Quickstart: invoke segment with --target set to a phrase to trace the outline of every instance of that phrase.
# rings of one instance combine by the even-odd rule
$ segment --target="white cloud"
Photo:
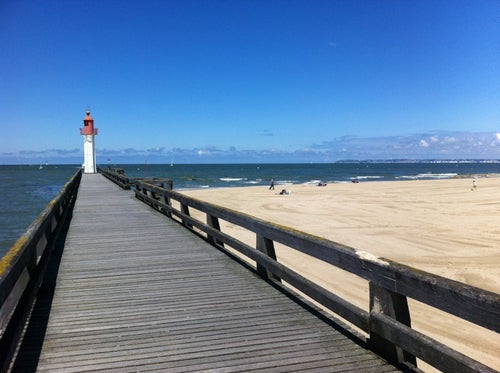
[[[208,146],[201,148],[168,148],[160,146],[143,149],[128,148],[118,149],[96,148],[98,162],[104,164],[110,160],[114,163],[135,163],[142,162],[146,159],[151,163],[170,163],[173,158],[178,163],[214,162],[212,163],[258,162],[329,162],[348,159],[357,160],[421,159],[500,159],[500,132],[441,132],[437,133],[423,133],[405,136],[368,137],[346,136],[332,138],[317,144],[297,149],[284,150],[280,149],[240,149],[233,145],[223,149],[216,146]],[[73,149],[50,149],[39,151],[0,152],[0,164],[35,163],[47,161],[52,164],[63,163],[81,163],[83,156],[82,148]]]

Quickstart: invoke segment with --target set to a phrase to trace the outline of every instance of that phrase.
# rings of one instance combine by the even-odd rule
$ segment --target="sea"
[[[379,162],[354,162],[286,164],[152,164],[100,165],[100,167],[122,168],[128,177],[154,177],[171,179],[175,190],[203,188],[239,187],[252,186],[268,186],[273,178],[276,185],[330,183],[369,182],[400,180],[431,179],[441,179],[489,174],[500,176],[500,161],[471,161]],[[63,186],[79,169],[79,165],[0,165],[0,257],[4,255],[48,204],[59,192]]]

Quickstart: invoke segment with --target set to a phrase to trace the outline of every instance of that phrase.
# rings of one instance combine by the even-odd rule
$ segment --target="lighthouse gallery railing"
[[[0,261],[0,371],[6,371],[14,353],[18,342],[22,334],[23,328],[36,298],[38,289],[43,279],[47,264],[54,249],[61,230],[67,219],[68,213],[74,205],[83,170],[79,170],[63,187],[61,191],[47,206]]]

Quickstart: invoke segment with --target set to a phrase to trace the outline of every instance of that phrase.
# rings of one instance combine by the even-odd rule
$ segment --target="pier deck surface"
[[[297,302],[197,236],[134,198],[133,193],[123,191],[99,174],[84,174],[59,263],[49,269],[47,284],[33,313],[14,371],[67,372],[102,371],[110,372],[151,371],[185,372],[190,371],[244,372],[255,371],[322,371],[335,372],[340,371],[389,372],[397,370],[343,332]],[[55,289],[49,289],[52,280]]]

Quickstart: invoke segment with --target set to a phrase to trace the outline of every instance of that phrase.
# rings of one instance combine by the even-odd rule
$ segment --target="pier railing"
[[[372,350],[397,365],[409,363],[416,366],[416,357],[445,372],[494,372],[494,370],[411,328],[411,321],[407,298],[411,298],[495,332],[500,332],[500,295],[409,267],[386,259],[373,257],[349,247],[299,231],[262,220],[246,214],[189,197],[173,190],[149,183],[137,181],[135,185],[135,195],[139,199],[183,224],[187,228],[205,236],[210,243],[221,248],[230,247],[252,260],[259,274],[268,280],[284,281],[367,333]],[[369,282],[369,311],[362,309],[306,278],[277,260],[274,246],[276,242],[363,278]],[[255,246],[251,246],[221,231],[219,219],[246,229],[256,234]],[[197,210],[206,216],[206,222],[191,217],[190,209]]]
[[[119,168],[114,168],[100,169],[99,167],[98,172],[100,173],[108,179],[119,186],[123,189],[128,190],[137,182],[145,182],[156,185],[166,188],[172,189],[172,181],[168,179],[152,177],[130,178],[126,176],[124,170]]]
[[[122,189],[129,190],[134,181],[127,177],[125,174],[123,169],[110,168],[104,169],[98,168],[98,172],[100,173],[108,179],[121,187]]]
[[[43,279],[49,258],[54,248],[68,214],[75,201],[82,174],[80,169],[64,186],[59,194],[52,200],[7,253],[0,261],[0,371],[6,371],[22,334],[24,326],[34,303],[40,285]]]

